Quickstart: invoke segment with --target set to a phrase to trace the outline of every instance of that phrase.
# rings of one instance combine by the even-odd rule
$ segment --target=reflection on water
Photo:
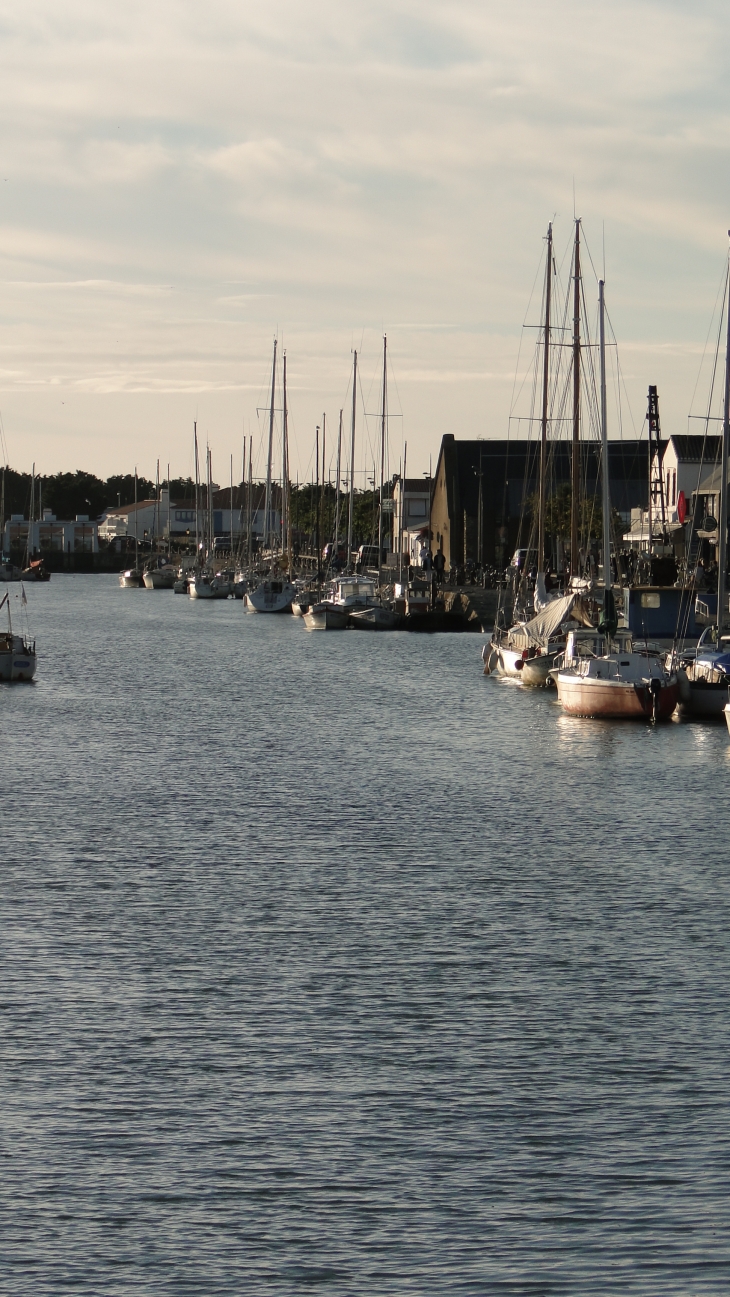
[[[196,603],[167,592],[121,591],[111,579],[58,577],[29,595],[40,655],[37,686],[1,690],[4,740],[3,1067],[0,1079],[6,1155],[0,1193],[9,1291],[41,1293],[440,1293],[719,1293],[728,1285],[728,808],[719,779],[730,745],[724,726],[614,724],[565,718],[550,691],[532,693],[483,676],[478,636],[308,635],[299,619],[243,615],[240,603]]]

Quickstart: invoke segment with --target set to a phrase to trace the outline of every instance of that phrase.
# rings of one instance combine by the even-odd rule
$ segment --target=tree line
[[[41,510],[48,509],[59,519],[71,519],[86,513],[91,519],[98,519],[106,509],[132,504],[135,498],[135,479],[133,474],[112,475],[105,480],[81,470],[35,477],[7,467],[1,470],[0,487],[3,511],[2,525],[12,513],[29,517],[33,490],[32,511],[34,517],[39,517]],[[321,545],[333,539],[336,509],[336,489],[330,483],[319,487],[309,484],[290,487],[291,518],[294,529],[314,542],[318,516]],[[354,492],[353,538],[358,545],[377,537],[379,492],[371,490]],[[193,506],[195,498],[195,482],[189,478],[177,478],[170,481],[171,498],[174,502]],[[144,477],[137,477],[137,500],[154,499],[156,491],[155,483]],[[347,537],[349,498],[347,493],[340,493],[340,540]],[[247,485],[241,483],[237,489],[238,499],[247,500]],[[280,508],[280,487],[275,487],[272,504]],[[262,485],[254,483],[256,506]],[[205,502],[205,490],[203,486],[200,501]]]

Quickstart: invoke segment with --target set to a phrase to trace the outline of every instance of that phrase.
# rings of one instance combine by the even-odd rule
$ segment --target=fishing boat
[[[598,630],[607,643],[607,651],[601,655],[585,657],[573,653],[574,641],[566,652],[567,663],[555,673],[559,701],[565,712],[575,716],[623,719],[668,719],[676,709],[679,693],[677,673],[668,671],[660,657],[650,652],[638,653],[624,641],[623,645],[615,641],[618,621],[611,574],[610,530],[610,498],[608,462],[605,348],[605,316],[604,283],[601,279],[599,289],[600,419],[601,425],[603,508],[603,573],[604,595],[603,614]]]
[[[390,631],[400,629],[403,624],[403,617],[386,604],[380,603],[356,609],[350,613],[349,620],[352,627],[359,630]]]
[[[36,671],[36,643],[25,636],[14,633],[11,620],[9,594],[6,593],[0,603],[0,609],[7,604],[8,624],[8,631],[0,634],[0,681],[9,682],[32,681]],[[25,595],[23,590],[23,601],[25,601]]]
[[[303,615],[304,623],[308,630],[343,630],[347,628],[349,620],[349,613],[346,608],[329,600],[323,600],[312,605]]]

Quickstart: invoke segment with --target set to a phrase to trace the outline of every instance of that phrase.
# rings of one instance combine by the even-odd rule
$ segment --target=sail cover
[[[568,616],[575,600],[577,593],[571,593],[557,599],[550,601],[544,609],[535,617],[521,627],[522,632],[533,642],[546,643],[553,636],[562,623]]]

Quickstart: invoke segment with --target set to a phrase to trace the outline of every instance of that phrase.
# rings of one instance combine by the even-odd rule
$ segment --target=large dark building
[[[431,509],[432,551],[443,550],[447,567],[470,561],[506,565],[520,535],[522,545],[529,541],[524,526],[525,505],[538,489],[540,444],[523,440],[458,440],[449,433],[443,437],[434,479]],[[647,507],[648,485],[648,449],[645,441],[609,441],[609,463],[611,502],[628,526],[632,508]],[[547,495],[571,481],[571,443],[554,442],[549,445]],[[581,481],[583,494],[590,497],[601,493],[600,444],[587,442],[581,444]]]

